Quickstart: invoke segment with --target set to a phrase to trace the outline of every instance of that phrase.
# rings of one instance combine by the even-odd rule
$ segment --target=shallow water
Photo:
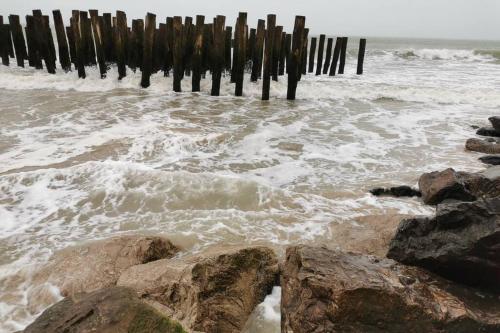
[[[75,72],[52,75],[29,69],[0,67],[0,317],[0,333],[23,329],[37,315],[27,310],[31,271],[45,263],[54,251],[83,241],[125,233],[162,234],[189,250],[197,251],[216,243],[273,245],[281,254],[286,245],[299,243],[320,244],[335,241],[335,224],[352,223],[356,217],[388,213],[409,214],[429,214],[433,211],[415,199],[377,198],[366,193],[371,187],[406,184],[415,185],[421,173],[451,166],[463,170],[478,170],[484,167],[477,160],[480,154],[464,152],[464,141],[475,134],[470,125],[486,125],[488,116],[498,113],[500,106],[500,43],[485,42],[402,40],[369,40],[364,76],[355,76],[356,50],[350,48],[345,75],[334,77],[306,75],[299,85],[296,102],[286,101],[286,76],[271,85],[271,101],[260,101],[261,85],[245,81],[244,98],[236,98],[228,78],[224,78],[220,97],[209,97],[210,79],[202,81],[202,93],[190,93],[189,77],[183,81],[184,94],[173,94],[171,79],[158,74],[152,77],[152,87],[139,89],[140,73],[131,73],[120,83],[113,68],[102,81],[96,69],[87,69],[88,79],[78,80]],[[278,288],[255,313],[248,332],[279,332]]]

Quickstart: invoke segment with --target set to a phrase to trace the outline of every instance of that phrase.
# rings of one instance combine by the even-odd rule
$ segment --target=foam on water
[[[398,46],[392,49],[374,49],[366,54],[366,75],[359,77],[353,74],[354,52],[348,59],[346,75],[331,78],[307,75],[299,84],[297,102],[286,101],[286,76],[271,85],[271,102],[260,102],[261,84],[245,81],[245,98],[233,97],[233,85],[224,77],[220,97],[209,97],[210,79],[202,80],[202,93],[172,93],[172,80],[155,73],[150,89],[139,89],[140,74],[130,72],[124,80],[118,81],[115,67],[111,69],[107,79],[101,80],[96,69],[87,69],[87,80],[77,80],[75,72],[52,75],[29,69],[0,67],[0,315],[0,332],[12,332],[26,326],[49,301],[40,302],[35,311],[28,306],[32,272],[45,263],[55,251],[83,241],[128,233],[161,234],[173,239],[190,251],[198,251],[217,243],[274,245],[280,252],[287,244],[305,243],[320,244],[335,241],[335,226],[368,215],[399,214],[431,214],[433,208],[424,206],[416,199],[376,198],[366,192],[373,187],[405,184],[416,185],[420,173],[452,166],[458,169],[473,171],[484,168],[477,160],[478,154],[464,152],[464,141],[474,134],[470,124],[486,125],[486,118],[499,110],[500,67],[491,57],[474,51],[412,48],[414,56],[400,57],[396,53],[410,48]],[[255,311],[255,322],[248,332],[279,332],[279,287]],[[189,92],[191,83],[185,78],[182,89]],[[57,299],[57,290],[48,287],[52,300]]]

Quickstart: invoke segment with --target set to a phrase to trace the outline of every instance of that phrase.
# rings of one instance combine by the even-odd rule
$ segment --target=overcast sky
[[[178,1],[168,0],[0,0],[0,15],[17,14],[24,16],[33,9],[39,9],[50,14],[51,9],[62,9],[65,20],[69,20],[71,9],[94,9],[113,12],[118,9],[126,11],[129,19],[143,17],[148,10],[160,17],[179,15],[183,16],[201,14],[212,17],[218,14],[227,16],[228,24],[234,25],[238,11],[247,11],[250,25],[255,26],[258,18],[264,18],[269,13],[277,14],[277,22],[290,31],[293,24],[294,16],[298,14],[306,16],[306,26],[310,28],[312,34],[324,33],[334,35],[361,36],[408,37],[500,40],[500,0],[245,0],[184,0]]]

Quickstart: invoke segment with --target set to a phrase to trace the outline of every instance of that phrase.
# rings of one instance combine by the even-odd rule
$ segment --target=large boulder
[[[435,218],[413,218],[402,221],[390,245],[387,257],[405,264],[420,266],[437,273],[451,280],[493,290],[500,291],[500,197],[480,200],[474,202],[463,202],[438,205]]]
[[[66,297],[82,292],[88,292],[115,285],[121,273],[126,269],[132,266],[164,258],[170,258],[180,250],[168,240],[161,237],[139,236],[131,235],[115,237],[108,239],[90,242],[82,245],[65,249],[56,253],[43,268],[34,274],[32,282],[34,286],[28,293],[29,306],[32,313],[37,313],[51,303],[57,301],[56,297],[51,299],[45,296],[53,294],[47,289],[53,289],[53,286],[57,287],[62,295]]]
[[[481,127],[483,128],[479,128],[476,133],[477,135],[493,137],[500,137],[500,130],[496,130],[495,128],[485,127]]]
[[[441,171],[432,172],[423,174],[419,180],[419,188],[422,194],[422,198],[425,203],[434,205],[442,202],[447,199],[453,199],[465,201],[473,201],[481,197],[494,197],[500,195],[500,167],[493,167],[482,173],[476,173],[458,172],[451,168]]]
[[[492,116],[494,117],[490,117],[489,120],[493,127],[494,128],[499,131],[500,131],[500,116]]]
[[[415,333],[419,332],[442,333],[498,332],[500,328],[500,303],[496,297],[486,293],[478,294],[473,289],[457,287],[442,279],[419,268],[403,266],[390,259],[379,259],[375,257],[331,250],[323,247],[297,246],[287,249],[285,262],[282,267],[281,280],[282,294],[281,305],[283,333],[364,332],[376,333],[389,332],[402,332]]]
[[[500,155],[487,155],[479,158],[480,161],[485,164],[494,165],[500,165]]]
[[[25,329],[23,333],[88,333],[92,332],[105,333],[181,333],[185,332],[180,324],[168,318],[149,305],[141,301],[133,290],[121,287],[112,287],[92,292],[74,295],[57,303],[46,310],[30,325]]]
[[[229,247],[215,248],[196,255],[190,255],[183,258],[166,259],[132,267],[125,271],[120,277],[117,285],[129,287],[135,290],[146,299],[157,302],[162,305],[161,310],[167,313],[191,330],[211,333],[240,332],[253,309],[272,291],[272,287],[277,283],[278,268],[277,257],[271,249],[264,247]]]
[[[494,139],[492,138],[483,140],[475,138],[471,138],[466,141],[466,148],[467,150],[489,154],[500,154],[500,145],[499,140]]]

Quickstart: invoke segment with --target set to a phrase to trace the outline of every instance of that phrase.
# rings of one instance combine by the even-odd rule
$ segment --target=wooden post
[[[363,66],[365,54],[366,44],[366,39],[360,39],[359,50],[358,55],[357,74],[358,75],[362,75],[363,73]]]
[[[45,63],[48,73],[55,74],[55,67],[50,52],[49,47],[50,49],[48,38],[49,33],[46,29],[46,25],[41,10],[33,10],[33,14],[35,26],[35,35],[37,47]]]
[[[262,67],[262,60],[264,47],[265,33],[265,21],[260,19],[259,18],[258,22],[256,34],[256,40],[252,63],[251,82],[255,82],[261,77]]]
[[[167,52],[167,39],[166,35],[167,31],[166,23],[159,23],[159,46],[158,55],[160,62],[160,70],[164,72],[164,76],[166,76],[167,68],[166,56]]]
[[[102,21],[99,16],[97,10],[89,10],[92,28],[93,33],[94,37],[96,51],[97,61],[99,67],[101,78],[105,78],[106,76],[107,69],[105,57],[104,42],[103,40],[104,36],[104,27],[101,25]]]
[[[103,40],[104,50],[106,62],[110,63],[110,62],[114,61],[113,56],[113,36],[112,21],[112,17],[111,13],[103,13],[103,33],[104,31]]]
[[[181,81],[183,77],[183,58],[184,52],[183,43],[183,32],[182,17],[176,15],[173,19],[173,30],[174,36],[173,47],[173,67],[174,75],[173,84],[173,88],[175,92],[181,92]]]
[[[298,81],[300,81],[302,76],[302,75],[306,75],[307,65],[307,61],[308,41],[309,28],[304,28],[303,38],[302,45],[302,57],[300,61],[300,66],[301,70],[299,70]]]
[[[314,71],[314,65],[316,49],[317,39],[316,37],[312,37],[311,39],[311,43],[309,55],[309,63],[308,72],[311,73]]]
[[[183,68],[185,76],[191,76],[191,65],[192,49],[193,49],[192,45],[193,41],[192,34],[193,26],[192,21],[192,17],[186,15],[183,30],[183,42],[182,40],[184,50],[183,61]]]
[[[305,30],[304,28],[305,24],[305,16],[296,16],[293,35],[293,40],[291,52],[290,57],[290,66],[289,70],[288,79],[287,100],[295,100],[296,96],[296,91],[298,79],[299,74],[301,70],[301,61],[303,58],[302,53],[304,40]]]
[[[276,15],[271,14],[267,16],[267,26],[265,40],[264,62],[263,69],[263,81],[262,100],[269,100],[270,83],[270,79],[272,67],[274,44],[273,45],[275,33]]]
[[[239,14],[237,27],[235,33],[235,35],[238,47],[237,47],[235,79],[235,96],[243,96],[243,87],[244,73],[246,57],[246,53],[247,43],[246,32],[247,26],[246,27],[247,18],[247,13],[241,11]]]
[[[225,32],[225,53],[224,57],[225,63],[225,68],[226,72],[230,73],[231,69],[232,59],[231,53],[232,49],[231,41],[232,43],[232,28],[231,26],[227,26]]]
[[[126,77],[126,61],[125,54],[126,46],[127,24],[126,14],[122,11],[116,11],[116,30],[115,45],[114,49],[116,53],[116,57],[117,61],[119,75],[118,79],[120,80]]]
[[[247,50],[246,55],[247,57],[246,62],[248,63],[252,61],[253,57],[253,53],[255,52],[256,36],[256,29],[252,29],[254,28],[250,29],[250,32],[248,40]]]
[[[131,70],[135,73],[138,66],[138,54],[139,50],[138,41],[138,21],[137,19],[133,19],[131,29],[128,40],[129,40],[128,61],[128,65]]]
[[[321,34],[320,37],[319,43],[318,54],[316,70],[316,76],[321,75],[323,65],[324,47],[325,40],[326,36],[323,34]]]
[[[51,64],[55,71],[56,67],[56,63],[57,57],[55,47],[55,43],[54,43],[52,31],[50,27],[50,23],[49,16],[44,15],[43,18],[45,29],[47,35],[47,39],[49,48],[48,47],[49,54],[49,58],[51,62]]]
[[[337,37],[333,55],[332,62],[330,68],[329,76],[335,76],[341,48],[342,46],[342,39],[341,37]]]
[[[89,66],[96,65],[96,56],[94,46],[94,39],[93,41],[91,22],[86,11],[80,11],[80,33],[82,37],[84,52],[85,55],[84,58],[85,65]]]
[[[71,63],[75,65],[75,69],[76,67],[76,55],[74,39],[73,32],[71,26],[71,22],[72,18],[70,18],[70,26],[66,27],[65,29],[67,37],[69,49],[69,52]]]
[[[279,68],[279,64],[281,53],[281,46],[282,42],[281,39],[283,30],[283,26],[276,26],[274,33],[273,46],[273,54],[272,73],[272,77],[273,81],[278,81]]]
[[[85,78],[86,76],[84,65],[84,52],[82,43],[82,39],[80,31],[81,24],[80,23],[80,12],[77,10],[73,10],[72,15],[71,25],[75,49],[76,63],[76,67],[78,71],[79,78]]]
[[[213,24],[206,24],[204,25],[203,36],[203,40],[202,61],[202,77],[204,78],[206,74],[206,71],[209,70],[210,66],[210,55],[213,36]]]
[[[331,61],[331,55],[333,43],[333,38],[328,38],[326,56],[324,64],[323,73],[323,74],[327,74]]]
[[[24,67],[24,59],[28,59],[26,50],[26,46],[22,28],[18,15],[9,15],[9,22],[14,44],[15,51],[17,63],[18,67]]]
[[[174,41],[173,22],[173,18],[171,17],[167,17],[166,22],[166,70],[164,74],[165,76],[169,76],[170,75],[170,71],[173,67],[173,55]]]
[[[147,13],[145,21],[144,47],[143,50],[143,59],[142,72],[141,85],[144,89],[150,86],[150,76],[152,72],[153,66],[153,45],[155,33],[156,25],[156,15],[151,13]]]
[[[340,55],[339,71],[337,72],[340,74],[344,74],[345,63],[346,59],[346,53],[348,41],[348,39],[347,37],[343,37],[342,40],[342,45]]]
[[[9,27],[9,25],[3,23],[3,18],[4,17],[0,16],[0,55],[2,59],[2,64],[6,66],[10,66],[9,65],[10,60],[9,59],[8,34],[10,34]]]
[[[203,34],[205,17],[202,15],[196,15],[195,35],[193,52],[192,63],[193,74],[192,77],[192,92],[200,92],[200,85],[202,69],[203,43]]]
[[[53,14],[54,24],[56,32],[57,41],[59,54],[59,61],[63,70],[66,72],[71,71],[71,63],[69,50],[68,43],[66,37],[66,32],[62,17],[60,10],[53,10]]]
[[[292,35],[290,34],[286,34],[285,45],[285,49],[286,65],[286,69],[285,71],[287,75],[289,72],[290,57],[291,51],[292,39]]]
[[[27,14],[26,19],[27,24],[26,27],[26,32],[28,44],[28,53],[30,66],[34,67],[37,69],[43,69],[42,61],[40,52],[38,47],[36,34],[35,29],[35,20],[33,16]]]
[[[220,96],[220,86],[222,71],[225,64],[224,60],[225,46],[225,40],[224,36],[225,30],[225,16],[218,15],[215,19],[213,29],[213,46],[211,55],[212,61],[212,83],[211,96]]]
[[[280,53],[279,62],[279,68],[278,75],[282,76],[283,75],[285,74],[285,67],[287,54],[286,37],[286,32],[282,32],[281,41]]]

